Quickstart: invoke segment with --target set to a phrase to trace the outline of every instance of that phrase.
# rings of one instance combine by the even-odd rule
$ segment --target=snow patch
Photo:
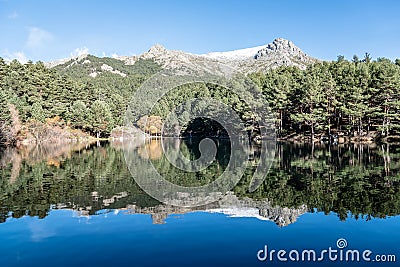
[[[264,46],[259,46],[255,47],[242,49],[230,51],[222,52],[211,52],[206,54],[202,54],[199,56],[202,56],[213,59],[227,59],[236,60],[252,58],[257,54],[257,52],[266,47],[266,45],[262,45]]]

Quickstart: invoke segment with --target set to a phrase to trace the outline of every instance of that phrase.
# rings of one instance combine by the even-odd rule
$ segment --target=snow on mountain
[[[258,52],[262,49],[266,47],[266,45],[262,45],[264,46],[260,46],[242,49],[230,51],[222,52],[211,52],[206,54],[202,54],[199,56],[202,56],[213,59],[222,60],[238,60],[245,59],[254,58],[257,53]]]

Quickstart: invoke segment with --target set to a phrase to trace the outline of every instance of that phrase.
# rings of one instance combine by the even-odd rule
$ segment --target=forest
[[[42,141],[41,137],[48,128],[47,126],[73,130],[80,130],[93,136],[102,137],[107,137],[113,128],[123,124],[122,118],[132,94],[140,84],[153,74],[159,71],[159,66],[153,62],[147,61],[138,62],[130,68],[134,73],[127,77],[106,73],[93,78],[83,73],[88,69],[81,69],[77,66],[66,71],[56,68],[47,68],[42,62],[22,64],[15,60],[8,64],[0,58],[0,143],[13,146],[19,138],[26,138],[29,133],[40,131],[35,141]]]
[[[340,55],[336,61],[315,63],[302,70],[295,67],[284,66],[263,72],[252,73],[247,76],[261,89],[275,117],[277,136],[282,139],[299,136],[306,140],[335,139],[358,140],[399,140],[400,131],[400,59],[393,62],[382,57],[372,61],[367,53],[363,61],[355,56],[350,62]],[[77,131],[97,137],[108,137],[117,126],[122,126],[126,108],[133,94],[144,81],[162,69],[158,64],[150,60],[139,60],[133,65],[124,65],[121,61],[110,58],[99,58],[89,55],[90,64],[72,64],[68,62],[54,68],[47,68],[42,62],[22,64],[15,60],[9,63],[0,58],[0,145],[15,145],[19,140],[30,137],[36,142],[43,140],[42,136],[49,132],[52,127]],[[166,118],[165,111],[188,98],[206,95],[221,100],[237,111],[248,127],[256,126],[242,100],[223,88],[219,88],[214,85],[192,84],[173,91],[158,106],[153,115],[159,122]],[[126,78],[113,73],[103,72],[94,78],[88,75],[88,70],[97,68],[104,63],[111,65],[127,74]],[[144,127],[138,117],[137,127]],[[199,123],[207,124],[211,122],[204,121]],[[211,131],[215,131],[215,127],[210,127]]]
[[[306,133],[313,139],[317,134],[328,135],[341,133],[346,136],[359,137],[371,137],[373,130],[375,135],[383,137],[395,136],[399,134],[400,128],[400,59],[394,63],[387,59],[381,57],[375,61],[371,61],[367,53],[365,59],[360,61],[355,55],[352,61],[347,61],[340,55],[337,61],[317,63],[310,66],[304,71],[291,67],[283,67],[264,73],[255,73],[250,76],[260,86],[271,108],[276,114],[276,124],[279,136],[284,136],[294,132],[302,134]]]

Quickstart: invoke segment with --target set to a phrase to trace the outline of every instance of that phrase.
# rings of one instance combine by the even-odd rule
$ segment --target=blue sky
[[[267,44],[277,37],[281,37],[291,40],[305,52],[320,59],[335,60],[339,54],[349,58],[356,54],[361,57],[368,51],[373,58],[386,57],[391,59],[400,58],[400,1],[339,0],[325,1],[266,0],[262,1],[248,0],[238,1],[234,0],[168,1],[136,0],[132,1],[70,0],[30,0],[0,0],[0,56],[4,58],[15,58],[48,61],[66,57],[85,51],[100,56],[141,54],[157,42],[169,49],[177,49],[195,53],[204,53],[214,51],[225,51]]]

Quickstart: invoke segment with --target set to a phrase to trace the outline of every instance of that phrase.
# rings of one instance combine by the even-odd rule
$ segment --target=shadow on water
[[[0,222],[4,222],[10,217],[18,218],[27,215],[43,218],[53,209],[73,209],[84,215],[93,215],[102,210],[124,209],[132,213],[144,213],[152,215],[154,223],[161,223],[171,213],[183,213],[195,210],[222,210],[226,213],[242,211],[253,212],[251,216],[268,218],[283,226],[294,222],[298,216],[306,212],[322,211],[326,213],[335,212],[342,221],[350,216],[367,219],[374,217],[382,218],[400,214],[400,146],[368,144],[362,145],[353,144],[337,146],[281,143],[277,145],[276,156],[267,177],[261,186],[253,193],[247,192],[258,158],[259,152],[255,146],[248,152],[251,163],[244,176],[232,192],[217,202],[203,207],[191,208],[182,208],[164,205],[149,196],[136,184],[129,171],[125,162],[123,150],[129,149],[141,161],[151,160],[156,169],[173,183],[189,186],[206,184],[215,179],[222,173],[229,160],[230,150],[229,143],[218,141],[217,159],[206,170],[188,174],[170,166],[164,154],[160,140],[136,140],[135,142],[102,144],[102,146],[79,144],[68,146],[60,146],[54,145],[28,148],[24,150],[8,149],[0,152]],[[192,160],[199,157],[198,142],[194,140],[170,139],[171,145],[180,145],[181,153]]]

